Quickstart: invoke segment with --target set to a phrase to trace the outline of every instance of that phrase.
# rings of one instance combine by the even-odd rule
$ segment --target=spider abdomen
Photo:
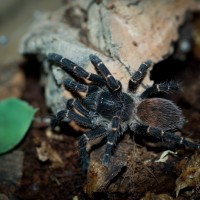
[[[134,107],[134,103],[131,97],[123,92],[116,94],[111,93],[108,91],[105,92],[101,92],[103,93],[100,95],[98,104],[97,108],[97,112],[107,119],[112,119],[113,116],[119,116],[122,122],[123,121],[127,121],[129,120],[132,113],[133,107]]]
[[[157,98],[150,98],[152,99],[147,99],[143,100],[138,106],[137,111],[138,118],[139,117],[145,125],[148,125],[152,127],[156,127],[163,130],[167,130],[179,128],[179,129],[183,127],[184,122],[184,118],[180,109],[171,101],[165,99]]]

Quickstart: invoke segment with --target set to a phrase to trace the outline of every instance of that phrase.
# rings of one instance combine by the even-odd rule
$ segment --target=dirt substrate
[[[42,199],[88,199],[84,193],[84,185],[86,181],[86,177],[80,166],[77,139],[81,134],[81,132],[77,132],[68,126],[62,126],[60,131],[52,132],[45,122],[38,122],[36,119],[33,123],[23,142],[18,146],[14,152],[17,151],[22,152],[23,157],[19,157],[23,162],[21,181],[17,182],[13,181],[11,186],[9,181],[4,180],[0,186],[0,192],[11,199]],[[170,79],[181,80],[184,91],[174,95],[170,95],[170,98],[176,102],[182,109],[185,116],[188,121],[184,127],[183,132],[184,136],[191,138],[195,141],[199,141],[200,112],[198,103],[199,93],[199,79],[197,77],[200,72],[200,65],[198,60],[194,59],[194,55],[189,55],[185,61],[178,61],[172,56],[165,61],[155,66],[151,77],[157,82],[163,81]],[[46,106],[43,94],[44,92],[39,83],[40,75],[40,64],[33,60],[32,60],[23,64],[22,69],[25,76],[25,86],[22,98],[27,101],[36,108],[39,108],[36,117],[49,117],[51,113]],[[172,184],[175,188],[175,182],[173,183],[166,182],[165,189],[170,185],[168,193],[172,196],[174,196],[174,190],[172,190]],[[170,74],[166,77],[161,75],[161,69],[160,65],[162,65],[162,70],[167,71],[163,74]],[[30,70],[30,62],[34,67],[34,72]],[[174,181],[178,176],[174,174]],[[109,196],[102,196],[103,200]],[[168,68],[164,66],[173,66]],[[9,167],[6,171],[9,173]],[[178,198],[181,199],[185,199],[184,197]],[[174,69],[178,67],[178,71]],[[115,196],[117,200],[119,197]],[[192,93],[191,91],[196,91]],[[15,171],[15,166],[13,170]]]

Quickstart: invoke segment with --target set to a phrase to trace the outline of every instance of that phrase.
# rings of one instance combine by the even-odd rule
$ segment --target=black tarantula
[[[148,135],[152,137],[172,145],[183,145],[190,148],[199,149],[200,145],[191,142],[181,137],[174,134],[174,130],[182,128],[184,122],[184,118],[181,111],[172,101],[161,98],[150,98],[150,94],[161,92],[169,93],[179,89],[179,85],[173,81],[156,84],[148,88],[142,93],[139,96],[136,91],[146,74],[148,69],[152,63],[151,61],[147,61],[141,64],[138,70],[130,77],[128,91],[124,92],[122,89],[120,81],[116,80],[100,59],[95,55],[89,55],[90,60],[98,72],[98,74],[89,73],[79,66],[62,56],[55,53],[51,53],[47,56],[49,60],[58,63],[65,72],[74,74],[78,78],[89,80],[90,84],[81,84],[69,79],[64,80],[64,84],[65,88],[78,92],[86,92],[86,97],[81,100],[75,99],[68,100],[66,104],[66,109],[59,112],[53,117],[52,122],[54,126],[56,125],[65,118],[73,120],[79,124],[90,129],[91,130],[85,132],[79,139],[80,151],[80,156],[83,163],[83,167],[87,168],[88,154],[86,146],[89,141],[99,137],[106,137],[107,140],[105,152],[103,158],[103,165],[108,166],[112,153],[113,146],[117,143],[118,139],[128,128],[133,131],[133,133],[144,137]]]

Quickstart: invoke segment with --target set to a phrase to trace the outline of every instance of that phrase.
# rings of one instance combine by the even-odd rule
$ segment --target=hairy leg
[[[86,148],[87,143],[90,141],[95,139],[106,135],[107,133],[107,129],[104,127],[99,127],[99,128],[85,132],[79,139],[80,153],[80,157],[83,169],[86,170],[88,166],[89,156],[88,152]]]
[[[68,73],[72,73],[76,75],[77,77],[92,81],[100,84],[101,85],[105,85],[105,80],[100,76],[96,74],[90,73],[89,73],[81,67],[74,63],[68,59],[58,54],[54,53],[49,53],[48,55],[48,59],[51,61],[55,62],[61,65],[61,68]]]
[[[135,133],[139,135],[149,135],[153,137],[158,139],[158,140],[170,143],[173,148],[176,145],[182,145],[189,148],[194,149],[200,149],[200,145],[198,144],[196,144],[187,140],[183,137],[176,135],[172,132],[166,131],[161,130],[157,128],[153,128],[149,126],[143,125],[137,125],[135,128]]]
[[[129,81],[129,90],[133,92],[136,90],[144,78],[146,74],[148,69],[152,64],[153,63],[149,60],[141,64],[138,70],[138,71],[135,72],[132,76]]]
[[[178,83],[174,81],[169,81],[171,82],[166,82],[158,84],[153,85],[153,86],[146,89],[141,95],[141,97],[142,99],[147,98],[152,94],[159,93],[159,92],[170,93],[174,92],[180,89],[179,85]]]
[[[121,120],[119,116],[115,116],[114,118],[113,116],[112,123],[112,128],[107,137],[107,140],[105,152],[103,159],[103,163],[105,166],[109,166],[107,165],[109,164],[112,153],[112,149],[113,147],[116,143],[118,138],[119,138],[120,134],[120,129],[119,131],[120,126],[120,122]]]
[[[59,111],[56,115],[52,117],[52,127],[54,127],[60,123],[64,118],[66,118],[70,120],[72,120],[85,127],[92,128],[94,128],[94,119],[92,118],[88,118],[80,115],[71,110],[62,110],[60,111]]]
[[[105,79],[109,87],[113,92],[118,91],[121,89],[121,85],[120,85],[119,81],[116,80],[104,64],[101,59],[100,59],[95,55],[91,54],[89,57],[92,63],[100,73]]]

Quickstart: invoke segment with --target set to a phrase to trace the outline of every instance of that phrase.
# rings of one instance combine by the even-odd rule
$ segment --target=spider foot
[[[85,134],[80,137],[79,138],[80,155],[80,159],[82,168],[84,171],[87,170],[89,163],[89,155],[86,149],[87,139],[85,135]]]
[[[104,154],[103,158],[103,162],[102,162],[104,166],[108,167],[108,166],[110,162],[110,158],[111,158],[110,154]]]
[[[64,119],[67,113],[67,111],[63,110],[62,110],[58,112],[56,116],[57,116],[58,121],[60,121]]]
[[[56,116],[57,115],[52,115],[51,120],[51,127],[54,128],[59,124],[59,122]]]
[[[87,141],[85,134],[79,137],[79,144],[80,148],[82,148],[86,145]]]
[[[88,168],[89,162],[89,155],[86,149],[87,148],[80,148],[80,159],[82,168],[85,172]]]
[[[60,62],[63,57],[63,56],[60,55],[55,53],[49,53],[47,57],[48,57],[48,60],[56,62]]]
[[[63,119],[66,115],[67,111],[61,110],[63,111],[59,111],[57,114],[52,116],[51,119],[51,125],[53,128],[57,126],[60,122],[60,121],[64,120]]]

